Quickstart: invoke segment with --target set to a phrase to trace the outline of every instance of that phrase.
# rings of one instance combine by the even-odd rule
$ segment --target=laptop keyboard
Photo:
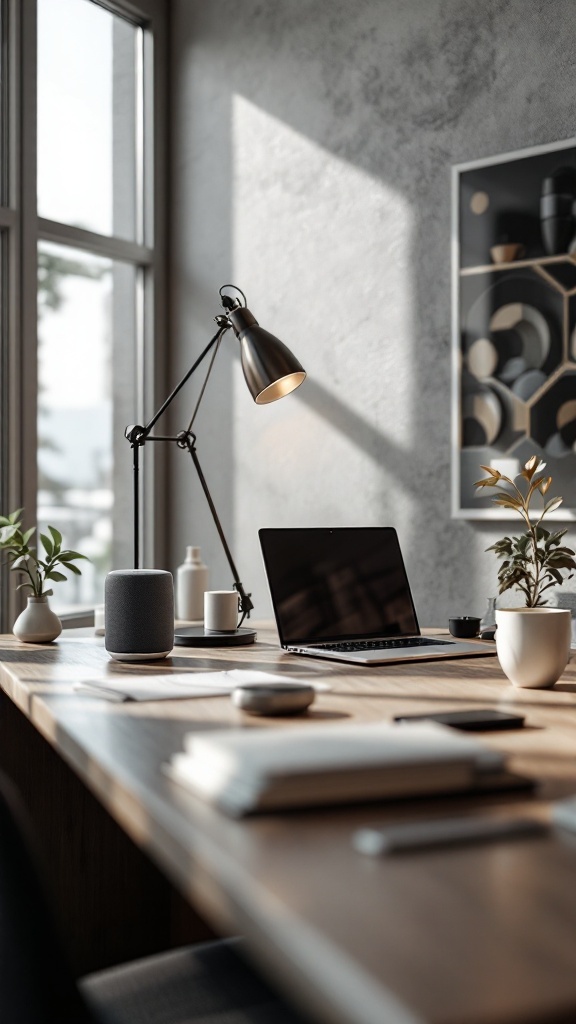
[[[403,648],[413,648],[417,647],[450,645],[451,641],[436,640],[424,637],[414,637],[412,638],[343,642],[326,645],[322,645],[322,650],[331,650],[341,652],[351,652],[373,650],[383,650]]]

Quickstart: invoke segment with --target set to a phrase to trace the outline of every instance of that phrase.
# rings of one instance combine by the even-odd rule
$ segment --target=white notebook
[[[258,811],[302,806],[462,791],[474,785],[480,773],[502,770],[505,758],[475,740],[436,723],[397,725],[386,723],[347,725],[321,725],[295,729],[273,728],[253,728],[221,730],[189,735],[185,738],[185,751],[174,755],[167,769],[170,775],[200,796],[217,804],[222,809],[237,816]]]

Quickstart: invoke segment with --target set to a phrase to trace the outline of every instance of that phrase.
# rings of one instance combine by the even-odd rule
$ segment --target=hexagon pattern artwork
[[[535,453],[545,460],[554,479],[554,491],[565,498],[561,516],[576,508],[576,144],[571,142],[454,168],[455,205],[457,209],[455,273],[457,317],[454,327],[455,365],[455,430],[453,515],[468,518],[506,518],[506,514],[494,509],[487,495],[478,496],[473,484],[481,474],[480,466],[505,464],[508,475]]]

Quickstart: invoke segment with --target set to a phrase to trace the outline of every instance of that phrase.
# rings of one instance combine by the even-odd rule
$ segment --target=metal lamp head
[[[299,362],[288,348],[278,339],[260,326],[252,314],[246,307],[238,306],[234,308],[228,307],[228,318],[240,343],[242,368],[249,389],[256,404],[267,404],[283,397],[297,388],[305,379],[306,373]]]

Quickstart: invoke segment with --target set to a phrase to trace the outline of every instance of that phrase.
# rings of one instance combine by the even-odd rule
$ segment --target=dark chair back
[[[96,1024],[81,996],[67,962],[53,916],[44,892],[34,854],[29,825],[15,789],[5,776],[0,775],[0,1018],[3,1024]]]

